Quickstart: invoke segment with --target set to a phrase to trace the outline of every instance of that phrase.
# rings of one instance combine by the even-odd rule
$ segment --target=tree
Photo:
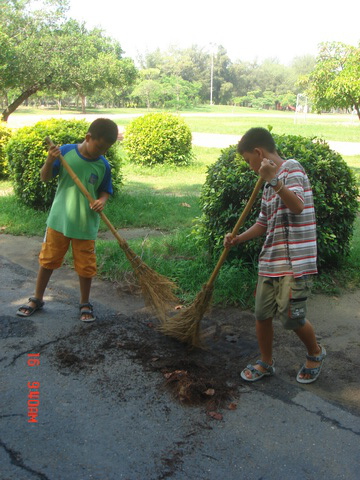
[[[162,87],[161,83],[157,80],[153,80],[151,79],[147,80],[145,79],[136,86],[131,94],[131,98],[137,99],[146,104],[147,108],[149,109],[156,104],[159,100],[162,94]]]
[[[54,91],[75,91],[81,100],[83,114],[85,113],[86,105],[86,97],[93,95],[98,89],[111,89],[115,92],[117,88],[125,91],[129,84],[133,84],[136,78],[137,73],[132,59],[121,59],[122,51],[119,43],[104,35],[101,29],[95,28],[91,30],[87,30],[85,25],[70,19],[56,34],[57,40],[56,51],[52,52],[51,62],[53,71],[56,73],[50,87]]]
[[[75,92],[81,100],[83,113],[85,111],[86,97],[101,89],[111,88],[114,93],[126,92],[129,86],[133,84],[138,75],[132,59],[122,59],[122,50],[119,43],[104,35],[101,29],[86,30],[85,25],[73,20],[66,20],[63,14],[68,1],[62,0],[47,0],[40,11],[34,10],[35,0],[6,0],[5,6],[0,15],[1,26],[0,45],[2,53],[0,53],[1,67],[0,90],[6,98],[11,90],[15,96],[2,113],[2,119],[6,121],[11,113],[32,95],[41,90],[59,97],[65,92]],[[44,15],[44,10],[49,3],[51,9]]]
[[[303,77],[301,81],[302,85],[307,85],[307,94],[313,99],[313,106],[318,112],[335,108],[355,109],[360,121],[360,46],[356,47],[339,42],[326,42],[321,44],[319,54],[316,60],[315,69],[308,76]]]
[[[180,77],[171,76],[163,78],[161,82],[163,87],[163,98],[165,107],[180,109],[193,106],[199,103],[199,92],[201,88],[201,84],[198,82],[189,82]]]
[[[246,96],[248,92],[254,89],[254,84],[251,73],[257,66],[253,64],[246,62],[237,61],[230,66],[229,71],[230,77],[230,81],[234,87],[234,94],[238,97]]]
[[[227,90],[227,97],[229,97],[229,91],[225,86],[225,91],[221,92],[221,86],[225,83],[232,83],[230,77],[230,71],[231,61],[227,54],[226,50],[223,46],[219,45],[214,55],[213,62],[213,96],[212,96],[214,104],[219,104],[221,99],[221,95]]]
[[[291,68],[294,72],[294,73],[297,77],[301,75],[307,75],[311,73],[314,69],[316,64],[316,60],[315,56],[309,54],[301,56],[298,56],[293,59],[291,63]]]
[[[231,101],[233,97],[233,92],[234,88],[232,83],[230,82],[223,82],[220,88],[219,97],[220,103],[223,105],[229,104]]]
[[[0,91],[5,98],[7,106],[2,113],[2,120],[6,121],[11,113],[33,94],[50,83],[53,73],[49,67],[49,54],[55,46],[52,30],[61,22],[61,18],[67,8],[67,0],[49,0],[43,4],[41,10],[32,9],[32,0],[6,0],[1,4],[0,17],[1,32],[0,41],[0,60],[1,64]],[[14,96],[10,104],[8,100],[10,90]]]

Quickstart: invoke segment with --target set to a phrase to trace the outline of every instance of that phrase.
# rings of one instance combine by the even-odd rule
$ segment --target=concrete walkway
[[[209,134],[205,133],[193,132],[192,136],[193,140],[193,144],[199,146],[217,148],[225,148],[230,145],[234,145],[238,143],[241,137],[236,135],[218,134]],[[342,155],[349,156],[356,155],[360,155],[360,143],[346,142],[332,141],[328,142],[330,148],[338,152]]]
[[[213,148],[225,148],[231,145],[237,144],[240,139],[240,135],[214,134],[203,133],[197,132],[193,132],[192,136],[194,145]],[[16,114],[9,117],[8,126],[12,128],[18,128],[29,125],[32,125],[39,121],[48,119],[50,115],[25,115],[17,116]],[[338,152],[342,155],[360,155],[360,142],[347,142],[329,141],[329,146],[334,150]],[[241,117],[239,116],[254,117],[258,116],[269,118],[279,116],[275,114],[247,114],[243,115],[235,114],[223,114],[187,113],[181,115],[184,117],[200,117],[209,116],[221,118],[226,117]],[[71,119],[84,119],[90,122],[97,118],[100,115],[88,114],[68,114],[58,115],[54,114],[52,117],[56,118]],[[128,118],[135,118],[144,114],[142,113],[134,113],[132,114],[122,114],[106,115],[106,117],[116,120]],[[120,131],[124,131],[124,128],[119,127]]]

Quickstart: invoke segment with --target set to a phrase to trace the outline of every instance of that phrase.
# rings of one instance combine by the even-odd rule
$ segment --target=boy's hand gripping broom
[[[163,325],[166,321],[166,312],[171,304],[175,304],[179,302],[173,292],[176,288],[175,284],[165,277],[159,274],[145,264],[139,256],[135,252],[131,250],[125,239],[121,237],[104,213],[100,211],[99,215],[115,237],[131,264],[134,270],[140,284],[146,305],[152,307]],[[60,160],[63,166],[67,171],[74,182],[88,200],[90,204],[95,201],[68,164],[62,155],[59,156]],[[45,140],[49,147],[55,144],[47,136]]]
[[[195,347],[201,346],[200,331],[200,323],[202,318],[209,306],[212,298],[213,286],[218,273],[228,254],[230,248],[224,248],[224,249],[210,278],[195,299],[192,305],[188,307],[178,314],[167,319],[159,328],[164,334],[175,338],[182,342],[187,343]],[[264,182],[262,178],[259,178],[249,199],[245,207],[232,232],[232,237],[235,237],[250,211]]]

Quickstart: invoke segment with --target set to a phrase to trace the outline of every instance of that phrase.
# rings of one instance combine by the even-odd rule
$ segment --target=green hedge
[[[84,120],[65,120],[51,119],[39,122],[33,126],[21,128],[15,132],[6,147],[6,154],[9,165],[15,193],[22,203],[35,209],[46,210],[51,206],[57,186],[57,179],[45,183],[40,180],[40,170],[47,156],[47,146],[44,139],[49,136],[54,143],[59,145],[81,143],[88,131],[89,123]],[[112,169],[112,175],[115,192],[121,184],[121,166],[120,151],[117,145],[113,145],[106,155]]]
[[[0,179],[7,178],[9,175],[9,168],[5,152],[5,148],[10,138],[12,133],[11,129],[7,127],[5,123],[1,122],[0,123]]]
[[[318,249],[318,264],[320,268],[337,266],[348,255],[354,223],[359,206],[357,198],[359,193],[354,174],[339,154],[331,150],[325,142],[317,139],[291,135],[273,135],[281,158],[294,158],[302,164],[308,175],[313,189],[317,223]],[[200,201],[203,213],[196,230],[199,239],[216,255],[221,251],[224,234],[232,230],[249,197],[258,177],[236,153],[236,146],[231,146],[223,151],[218,161],[208,169],[207,178],[202,190]],[[264,239],[259,238],[231,250],[230,257],[246,258],[254,262],[258,255]],[[251,226],[256,221],[260,208],[261,196],[260,194],[242,230]]]
[[[168,113],[154,113],[142,116],[134,120],[127,126],[124,138],[124,145],[129,157],[130,161],[138,164],[150,166],[156,164],[179,165],[188,165],[192,159],[192,137],[190,129],[182,118]]]

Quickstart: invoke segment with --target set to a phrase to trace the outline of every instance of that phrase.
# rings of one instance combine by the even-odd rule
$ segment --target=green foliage
[[[11,129],[7,127],[4,123],[0,122],[0,178],[4,178],[8,177],[9,172],[8,167],[8,165],[5,153],[5,147],[11,136]]]
[[[180,166],[189,164],[192,158],[192,137],[190,129],[182,118],[168,113],[150,113],[134,120],[130,123],[126,130],[124,141],[124,145],[129,157],[130,161],[143,165],[167,164]]]
[[[187,229],[182,229],[162,238],[152,237],[129,240],[130,247],[136,252],[142,251],[142,260],[156,271],[173,281],[178,288],[176,292],[179,299],[186,304],[190,304],[202,287],[208,280],[214,268],[214,262],[207,252],[198,248],[189,235]],[[252,264],[246,264],[242,259],[233,259],[233,261],[224,263],[217,278],[212,303],[226,305],[239,304],[244,308],[253,308],[254,298],[253,294],[257,278],[256,270]],[[123,253],[113,241],[97,240],[98,270],[101,276],[112,281],[123,281],[132,269]]]
[[[90,124],[83,120],[59,120],[53,119],[39,122],[33,126],[21,128],[15,133],[7,144],[6,151],[15,193],[17,197],[23,204],[39,210],[47,210],[51,205],[56,189],[58,180],[54,179],[46,183],[41,181],[39,173],[47,155],[47,147],[45,141],[47,135],[57,145],[82,143]],[[119,151],[114,145],[107,153],[107,158],[112,168],[112,177],[115,190],[119,187],[121,181]]]
[[[351,237],[358,207],[358,187],[353,173],[339,154],[331,150],[324,141],[294,135],[274,135],[279,154],[284,158],[294,158],[303,165],[309,177],[313,189],[317,223],[318,247],[318,267],[328,267],[337,266],[349,253]],[[203,212],[196,231],[198,240],[206,243],[209,248],[217,254],[222,245],[224,234],[232,230],[250,195],[258,177],[236,153],[236,146],[232,146],[223,151],[218,161],[209,168],[207,178],[203,188],[200,200]],[[263,240],[257,239],[230,251],[231,256],[255,258],[258,254]],[[258,216],[261,200],[259,196],[243,227],[244,230],[250,227]]]
[[[317,59],[314,71],[307,76],[303,77],[300,82],[308,86],[307,92],[312,98],[314,107],[319,113],[323,110],[329,110],[333,108],[344,108],[355,109],[360,120],[360,48],[349,45],[339,42],[324,42],[321,46]]]
[[[131,59],[122,59],[122,50],[119,42],[106,36],[100,28],[87,29],[84,23],[71,19],[67,21],[63,11],[67,9],[67,0],[54,0],[43,2],[32,0],[21,0],[2,3],[0,11],[0,90],[3,96],[7,98],[7,105],[1,115],[5,121],[23,102],[39,91],[44,91],[53,95],[57,99],[65,93],[78,95],[81,99],[83,112],[85,109],[85,97],[103,90],[111,91],[113,97],[120,95],[127,95],[129,87],[134,83],[137,73],[134,63]]]
[[[240,214],[244,208],[257,180],[257,175],[249,169],[248,164],[236,153],[236,144],[223,150],[217,162],[210,166],[200,197],[200,205],[202,209],[202,215],[193,232],[199,243],[205,243],[207,248],[217,256],[222,248],[225,233],[232,231]],[[262,240],[254,240],[241,245],[241,255],[245,255],[250,258],[257,256]],[[247,229],[256,221],[260,207],[260,195],[242,228]],[[239,249],[232,249],[229,254],[229,258],[236,257]]]

